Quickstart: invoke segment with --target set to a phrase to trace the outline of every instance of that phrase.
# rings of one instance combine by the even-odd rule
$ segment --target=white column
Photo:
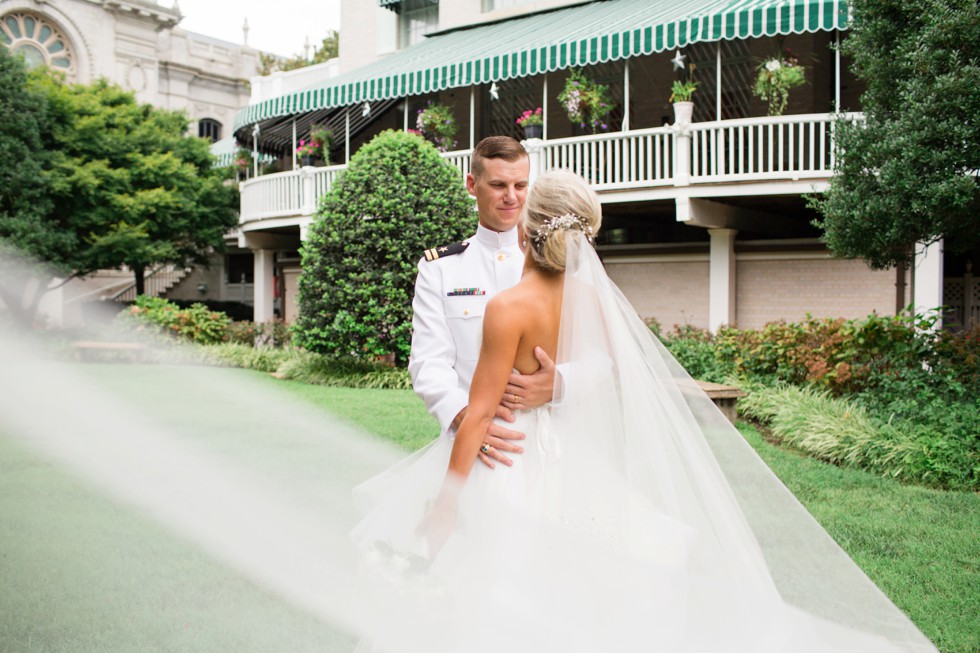
[[[630,131],[630,125],[630,59],[627,58],[624,63],[624,112],[621,131]]]
[[[407,96],[405,96],[403,104],[403,131],[408,131],[409,127],[409,101]]]
[[[533,183],[537,176],[544,172],[544,159],[542,149],[543,139],[529,139],[522,142],[528,154],[530,171],[529,172],[529,182]]]
[[[296,151],[298,146],[297,139],[297,128],[295,116],[292,120],[292,170],[296,170],[297,166],[297,158]]]
[[[709,327],[714,333],[722,326],[735,323],[736,295],[736,262],[734,248],[736,229],[709,229],[710,241],[709,274]]]
[[[914,293],[913,302],[916,315],[940,308],[943,304],[943,242],[941,240],[927,246],[917,244],[914,265]],[[936,330],[942,327],[941,316],[935,325]]]
[[[274,319],[274,250],[266,249],[253,249],[254,259],[254,297],[253,318],[255,322],[268,322]]]
[[[350,156],[350,111],[349,106],[345,111],[345,163],[349,164]]]
[[[719,121],[722,119],[722,67],[721,40],[716,43],[716,120]]]
[[[548,79],[546,71],[543,75],[542,108],[542,116],[543,120],[542,133],[542,138],[547,141],[548,135]]]
[[[835,113],[839,113],[841,110],[841,88],[842,84],[841,75],[840,31],[835,31],[835,38]]]
[[[469,148],[472,149],[475,147],[475,86],[471,86],[470,89],[469,123]]]

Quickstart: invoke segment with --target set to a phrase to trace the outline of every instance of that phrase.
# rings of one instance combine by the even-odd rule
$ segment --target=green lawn
[[[0,419],[0,642],[1,651],[342,651],[351,649],[351,638],[252,582],[143,513],[114,500],[25,445]],[[84,365],[71,367],[122,403],[139,405],[142,414],[172,428],[183,437],[322,498],[332,511],[344,512],[345,489],[398,455],[357,448],[384,438],[407,450],[417,448],[435,436],[438,428],[411,391],[337,389],[275,380],[266,375],[241,370],[155,366]],[[770,445],[751,426],[741,425],[741,431],[780,477],[873,579],[945,652],[972,653],[980,649],[980,543],[980,495],[911,488],[858,471],[839,469]],[[337,460],[349,451],[369,461],[358,465]],[[333,415],[377,436],[339,426]]]

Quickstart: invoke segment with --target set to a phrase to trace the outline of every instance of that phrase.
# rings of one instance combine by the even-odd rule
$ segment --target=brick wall
[[[737,265],[736,315],[738,326],[742,328],[759,328],[768,322],[782,318],[791,321],[803,319],[808,312],[815,317],[835,317],[854,318],[863,317],[875,312],[885,315],[895,315],[895,287],[896,275],[894,270],[876,271],[869,268],[863,261],[822,258],[801,258],[757,259],[740,256]]]
[[[620,263],[613,259],[606,259],[605,266],[611,279],[618,285],[642,318],[656,318],[665,330],[670,330],[675,325],[691,325],[706,328],[708,324],[708,290],[709,270],[707,256],[652,262]]]

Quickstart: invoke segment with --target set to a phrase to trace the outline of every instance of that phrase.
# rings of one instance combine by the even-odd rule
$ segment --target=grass
[[[108,498],[5,435],[0,418],[0,632],[0,651],[188,651],[351,650],[350,638],[272,595],[143,514]],[[980,496],[908,486],[855,469],[843,469],[770,444],[755,427],[740,424],[744,436],[848,553],[945,653],[973,653],[980,648],[980,539]],[[293,399],[310,409],[315,421],[312,438],[337,429],[330,422],[332,414],[406,450],[416,449],[435,437],[439,428],[411,391],[334,388],[273,379],[267,374],[234,369],[147,366],[75,365],[125,403],[154,392],[157,401],[142,404],[145,411],[241,462],[286,478],[300,474],[312,492],[332,478],[340,487],[371,472],[339,464],[314,440],[298,436],[283,406]]]
[[[865,572],[919,627],[945,653],[974,653],[980,649],[980,528],[980,494],[944,491],[903,484],[861,470],[840,468],[767,442],[755,427],[742,423],[739,429],[765,461],[814,516]]]

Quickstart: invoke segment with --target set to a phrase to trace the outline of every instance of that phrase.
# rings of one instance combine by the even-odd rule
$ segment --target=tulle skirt
[[[359,650],[384,652],[577,651],[763,652],[768,651],[892,651],[885,642],[846,631],[785,605],[771,586],[747,584],[718,572],[725,564],[702,569],[692,559],[700,534],[692,527],[661,512],[621,482],[617,473],[597,461],[590,473],[569,479],[567,462],[576,452],[563,451],[561,436],[552,429],[549,407],[520,413],[511,428],[526,433],[525,454],[513,456],[513,467],[498,465],[493,471],[478,462],[461,492],[457,529],[434,557],[417,527],[443,484],[453,442],[445,436],[355,490],[355,500],[366,516],[351,535],[364,554],[363,570],[366,596],[374,607],[374,622],[362,625],[363,640]],[[584,498],[568,505],[568,494]]]

